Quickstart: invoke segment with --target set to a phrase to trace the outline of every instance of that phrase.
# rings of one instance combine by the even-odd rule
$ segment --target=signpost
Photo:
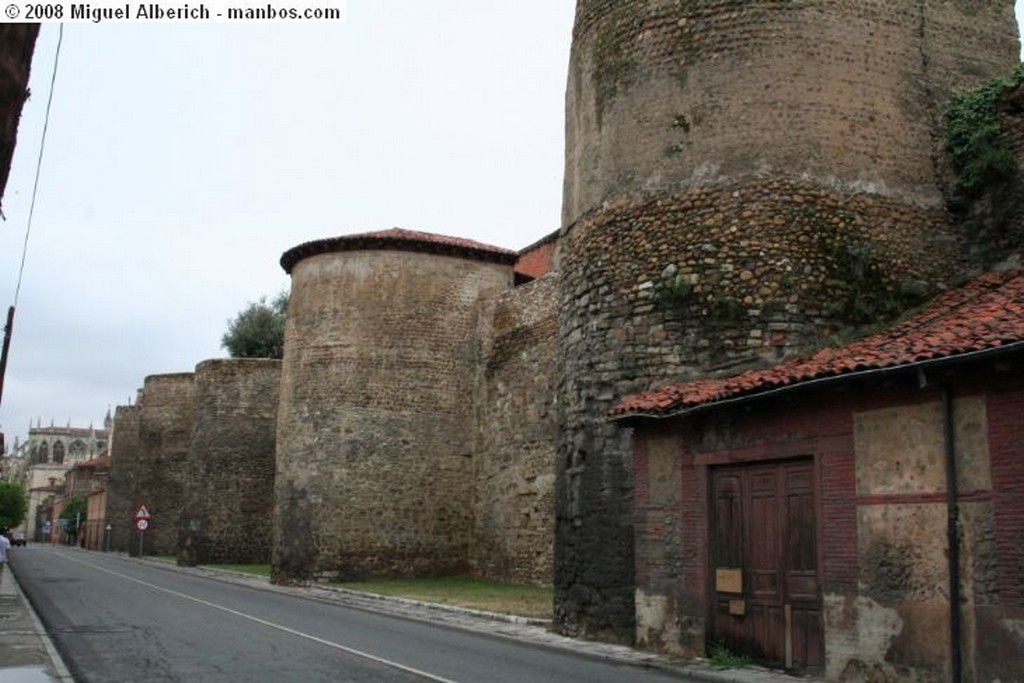
[[[140,503],[135,507],[134,514],[134,524],[135,528],[139,533],[139,557],[143,557],[143,549],[144,531],[148,528],[152,515],[150,508],[146,503]]]

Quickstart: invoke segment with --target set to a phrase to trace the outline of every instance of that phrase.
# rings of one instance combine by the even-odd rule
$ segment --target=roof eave
[[[1024,340],[1007,344],[958,354],[897,365],[862,370],[816,378],[705,402],[700,404],[667,409],[663,411],[640,411],[611,416],[607,421],[614,422],[648,419],[659,419],[682,418],[703,411],[760,399],[788,392],[850,380],[909,371],[918,371],[941,365],[951,365],[1024,350]]]

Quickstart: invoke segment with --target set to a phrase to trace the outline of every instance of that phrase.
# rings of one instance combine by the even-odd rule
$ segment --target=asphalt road
[[[116,556],[31,544],[12,559],[19,580],[79,683],[158,682],[362,682],[371,681],[532,682],[576,681],[619,683],[680,681],[671,675],[511,640],[200,577]]]

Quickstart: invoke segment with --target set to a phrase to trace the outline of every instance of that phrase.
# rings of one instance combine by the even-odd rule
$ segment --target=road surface
[[[19,580],[79,683],[157,682],[370,682],[528,682],[585,681],[589,683],[659,683],[682,680],[667,673],[608,662],[517,641],[214,580],[113,555],[32,544],[12,559]]]

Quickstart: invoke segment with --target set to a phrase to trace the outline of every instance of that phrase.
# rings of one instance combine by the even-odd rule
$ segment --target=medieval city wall
[[[141,407],[136,405],[116,406],[112,427],[110,442],[111,469],[108,481],[105,519],[110,526],[110,549],[119,552],[138,551],[137,540],[133,527],[133,508],[139,501],[138,482],[148,475],[143,470],[150,465],[141,457],[140,428]]]
[[[146,376],[136,406],[119,406],[116,410],[111,448],[110,492],[107,504],[107,515],[112,527],[111,534],[112,549],[139,553],[139,536],[132,525],[135,506],[145,503],[152,516],[143,537],[143,554],[177,555],[179,525],[185,502],[185,475],[194,419],[194,373],[178,373]]]
[[[487,303],[479,335],[484,348],[473,404],[476,414],[476,446],[474,456],[473,537],[470,554],[472,573],[495,580],[551,585],[553,571],[554,495],[555,454],[557,439],[556,379],[558,275],[550,274],[509,291]]]
[[[364,576],[452,574],[468,571],[472,531],[473,417],[470,401],[479,353],[478,302],[511,287],[513,256],[411,240],[356,242],[341,239],[321,253],[304,251],[292,262],[286,252],[293,283],[286,327],[279,416],[273,573],[277,582],[317,578],[348,579]]]
[[[217,359],[201,362],[195,369],[194,413],[195,417],[188,453],[178,552],[178,563],[186,565],[217,563],[264,564],[270,562],[276,432],[281,362],[269,359]]]
[[[943,206],[941,116],[953,90],[1008,71],[1018,58],[1012,3],[808,2],[623,2],[583,0],[578,3],[567,89],[566,166],[561,247],[560,362],[561,441],[556,496],[555,617],[562,631],[626,641],[633,640],[632,474],[629,435],[603,419],[614,400],[670,381],[770,362],[812,348],[833,333],[853,325],[880,322],[917,303],[979,263]]]

